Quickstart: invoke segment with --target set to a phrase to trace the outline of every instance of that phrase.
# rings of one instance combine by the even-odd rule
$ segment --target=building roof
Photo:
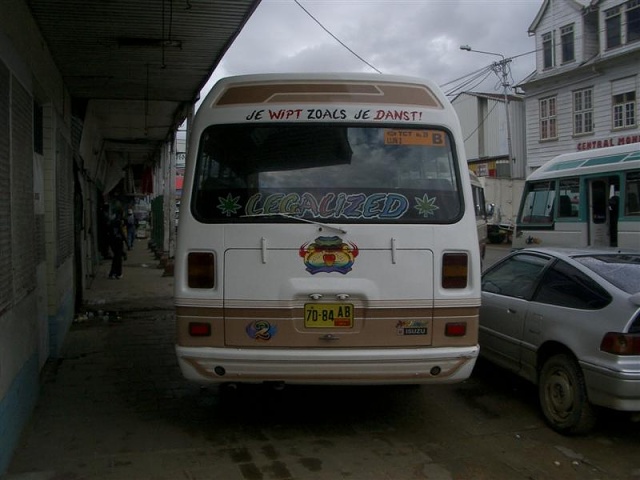
[[[504,102],[504,94],[498,93],[475,92],[469,91],[465,91],[467,92],[462,92],[453,98],[452,102],[459,98],[459,97],[463,95],[474,96],[480,98],[484,98],[500,102]],[[511,102],[513,101],[520,102],[524,101],[524,96],[521,95],[509,94],[507,99]]]
[[[156,153],[187,116],[189,108],[195,103],[201,90],[233,41],[259,4],[261,0],[221,0],[174,2],[146,0],[25,0],[38,27],[55,63],[61,74],[70,95],[80,105],[84,104],[100,123],[104,139],[102,149],[108,160],[125,156],[130,164],[143,164]]]
[[[544,0],[544,1],[532,23],[529,27],[528,32],[530,35],[534,34],[540,22],[544,16],[552,0],[548,0]],[[577,11],[580,11],[588,7],[600,2],[597,0],[553,0],[554,1],[563,1],[573,8]]]

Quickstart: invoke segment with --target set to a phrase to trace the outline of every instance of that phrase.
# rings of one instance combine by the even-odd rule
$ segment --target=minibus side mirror
[[[495,212],[495,204],[491,203],[488,203],[486,206],[487,217],[493,217],[493,216]]]

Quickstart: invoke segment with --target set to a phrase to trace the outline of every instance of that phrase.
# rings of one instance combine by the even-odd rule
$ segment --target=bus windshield
[[[202,223],[227,223],[288,222],[287,216],[343,223],[452,223],[460,219],[464,211],[452,139],[446,130],[431,128],[412,128],[396,129],[364,125],[272,124],[255,124],[212,125],[205,130],[200,138],[192,200],[192,211],[195,218]]]

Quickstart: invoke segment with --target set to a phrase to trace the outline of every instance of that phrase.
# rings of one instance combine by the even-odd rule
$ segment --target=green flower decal
[[[440,208],[435,204],[436,200],[436,197],[429,198],[427,194],[424,194],[422,198],[414,197],[416,203],[415,207],[421,215],[425,218],[429,216],[434,215],[435,211]]]
[[[238,203],[240,198],[239,196],[233,198],[229,192],[226,198],[218,197],[220,202],[217,208],[221,210],[223,214],[229,217],[230,216],[237,213],[237,210],[241,208],[241,205]]]

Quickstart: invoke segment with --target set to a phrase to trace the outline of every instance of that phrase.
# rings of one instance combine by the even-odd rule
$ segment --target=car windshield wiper
[[[337,231],[343,234],[347,234],[347,231],[340,227],[335,226],[325,223],[300,217],[290,214],[279,212],[275,212],[273,213],[252,214],[242,215],[241,218],[271,217],[282,217],[297,220],[301,222],[313,224],[318,226]]]

